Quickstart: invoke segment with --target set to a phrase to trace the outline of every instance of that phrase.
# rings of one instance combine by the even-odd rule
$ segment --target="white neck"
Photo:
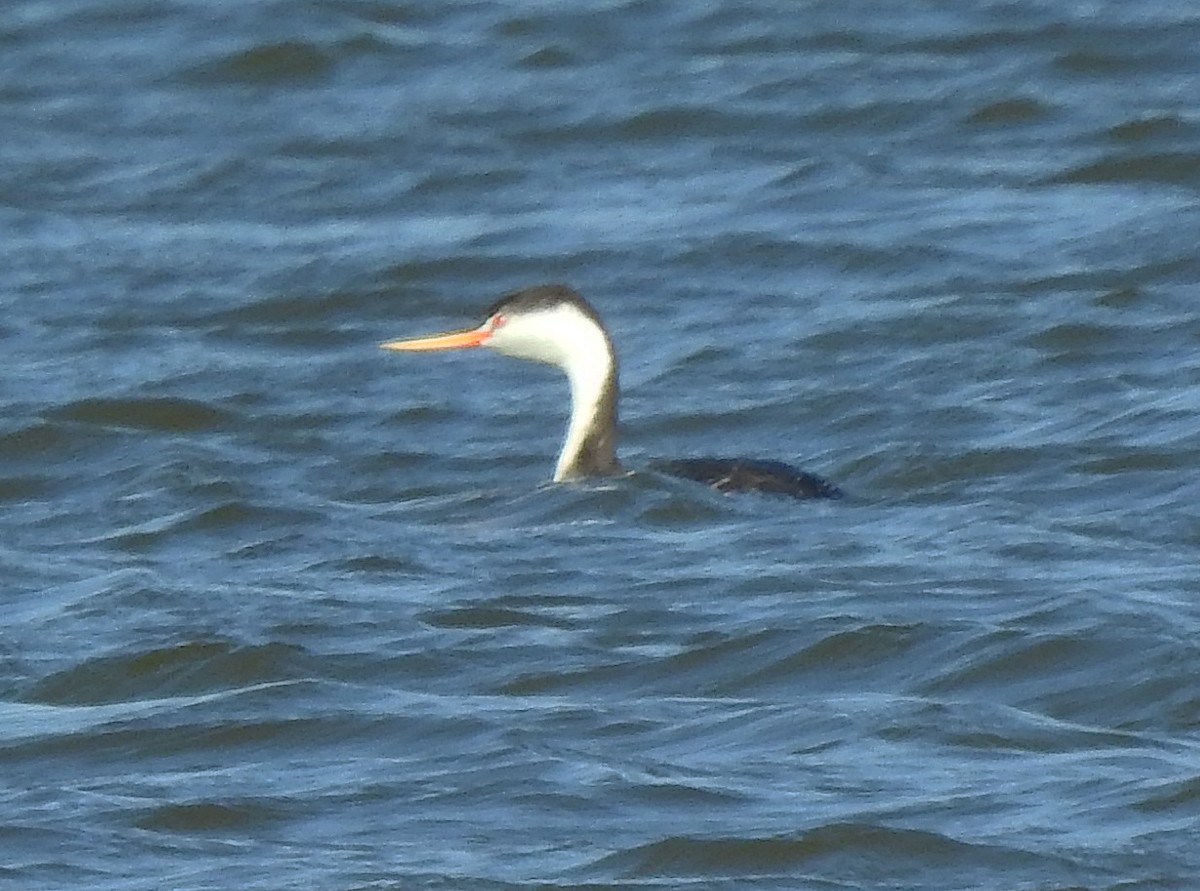
[[[611,465],[600,470],[615,468],[616,377],[615,362],[605,341],[605,350],[589,350],[578,354],[578,360],[565,368],[571,388],[571,415],[564,441],[556,467],[554,478],[557,482],[598,472],[592,465]]]
[[[568,377],[571,393],[571,414],[563,446],[556,467],[554,479],[559,481],[612,472],[618,469],[615,454],[617,404],[618,393],[616,360],[608,337],[600,326],[573,306],[564,304],[540,312],[513,316],[495,330],[485,345],[505,354],[552,364],[562,369]]]

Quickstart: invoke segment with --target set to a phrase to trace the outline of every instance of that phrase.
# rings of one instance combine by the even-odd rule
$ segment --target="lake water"
[[[0,603],[0,875],[12,889],[602,889],[1187,889],[1200,879],[1200,488],[1195,471],[1200,403],[1200,12],[1183,3],[545,2],[12,2],[0,8]],[[402,355],[377,350],[379,341],[471,324],[500,293],[548,280],[570,282],[604,315],[621,357],[623,478],[563,486],[548,483],[565,422],[567,384],[554,370],[481,353]],[[784,459],[832,479],[848,493],[836,503],[725,495],[645,470],[655,458],[714,454]]]

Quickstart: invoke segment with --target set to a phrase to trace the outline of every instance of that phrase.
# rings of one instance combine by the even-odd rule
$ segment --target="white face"
[[[556,365],[571,375],[577,366],[598,361],[597,356],[607,362],[609,350],[604,334],[594,321],[569,304],[564,303],[542,310],[511,315],[500,311],[485,323],[492,333],[483,345],[506,355]]]

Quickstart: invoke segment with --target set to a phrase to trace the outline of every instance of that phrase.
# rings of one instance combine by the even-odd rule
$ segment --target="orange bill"
[[[490,329],[483,327],[472,329],[408,339],[393,340],[380,344],[381,349],[405,351],[426,351],[454,349],[481,346],[491,335]]]

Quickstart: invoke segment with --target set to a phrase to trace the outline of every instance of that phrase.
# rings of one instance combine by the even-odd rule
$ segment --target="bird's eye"
[[[490,320],[490,328],[494,330],[501,327],[506,324],[507,320],[505,316],[501,313],[495,313]]]

